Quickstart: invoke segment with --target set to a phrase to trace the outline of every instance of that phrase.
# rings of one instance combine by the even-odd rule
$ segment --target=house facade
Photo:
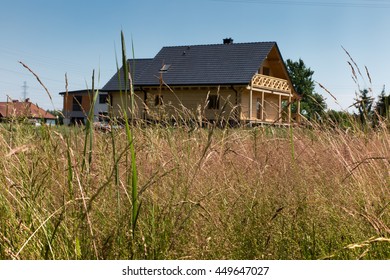
[[[92,91],[88,90],[79,90],[77,91],[62,92],[59,94],[63,96],[63,105],[64,123],[65,125],[74,124],[85,124],[88,116],[88,114],[92,107],[93,97]],[[93,107],[94,111],[94,121],[98,121],[103,116],[108,114],[108,93],[97,91],[94,93],[98,94],[96,101]]]
[[[128,59],[129,68],[132,76],[126,82],[121,68],[101,90],[107,93],[111,102],[112,116],[121,116],[121,112],[126,109],[128,115],[137,118],[152,120],[164,118],[182,118],[186,115],[209,121],[220,119],[248,124],[265,123],[287,124],[300,121],[299,106],[300,97],[294,90],[282,57],[276,42],[240,43],[236,44],[230,39],[225,39],[223,44],[165,47],[152,59]],[[134,87],[134,105],[131,111],[129,95],[124,96],[125,88],[130,81]],[[292,113],[291,108],[292,103],[296,103],[297,112]]]
[[[0,102],[0,122],[6,122],[12,120],[28,120],[32,124],[38,125],[42,123],[49,125],[55,125],[56,117],[50,113],[42,109],[28,99],[24,100],[26,101],[21,101],[15,100],[4,102]]]
[[[234,43],[232,39],[224,39],[222,44],[163,47],[154,58],[146,59],[128,59],[128,66],[130,73],[130,77],[124,77],[122,69],[115,73],[101,90],[94,106],[95,121],[108,114],[114,117],[122,118],[125,109],[129,117],[154,121],[162,120],[190,118],[202,121],[210,121],[221,120],[244,124],[260,124],[264,123],[279,124],[289,124],[295,122],[300,122],[300,95],[295,92],[279,49],[276,42]],[[93,94],[88,90],[63,92],[65,124],[78,123],[85,123],[88,113],[92,109]],[[133,84],[134,94],[133,106],[131,103],[129,83]],[[296,112],[292,112],[291,107],[295,103]]]

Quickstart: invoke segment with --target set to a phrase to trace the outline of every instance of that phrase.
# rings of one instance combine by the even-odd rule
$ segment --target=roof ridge
[[[152,60],[155,58],[128,58],[127,60],[129,61],[134,60]]]
[[[276,44],[278,42],[274,41],[259,41],[257,42],[243,42],[228,44],[219,43],[209,44],[204,44],[186,45],[166,46],[162,47],[165,48],[172,48],[185,47],[189,47],[206,46],[220,46],[227,45],[231,46],[238,45],[243,45],[248,44],[246,45],[253,44],[257,44],[272,43]]]

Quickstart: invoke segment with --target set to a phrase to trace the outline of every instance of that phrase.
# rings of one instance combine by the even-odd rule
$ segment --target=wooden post
[[[262,91],[261,108],[261,121],[264,121],[264,91]]]
[[[300,107],[300,99],[297,99],[297,103],[298,101],[297,106],[297,122],[300,123],[301,122]]]
[[[282,121],[282,107],[281,96],[279,93],[279,107],[278,105],[279,109],[278,107],[279,111],[279,123],[283,122]]]
[[[288,106],[288,123],[291,123],[291,94],[289,95],[289,99],[288,103],[289,101]]]
[[[249,125],[252,126],[252,115],[253,107],[252,109],[253,103],[253,78],[251,81],[251,85],[249,99]]]

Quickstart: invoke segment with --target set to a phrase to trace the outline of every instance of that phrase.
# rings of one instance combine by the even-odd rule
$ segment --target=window
[[[74,125],[84,125],[85,123],[85,121],[83,117],[72,117],[70,121],[71,124]]]
[[[263,75],[265,75],[269,76],[270,74],[270,68],[266,67],[263,67]]]
[[[217,95],[209,95],[208,98],[207,109],[212,109],[216,110],[219,109],[219,96]]]
[[[82,96],[73,96],[73,100],[72,109],[74,111],[82,111],[82,106],[81,108],[82,100]]]
[[[163,105],[163,96],[161,95],[156,95],[155,98],[155,106],[158,106]]]
[[[169,64],[164,64],[160,70],[160,73],[167,72],[169,69],[171,65]]]
[[[109,116],[108,112],[104,111],[105,112],[98,112],[98,116],[99,122],[108,122],[109,120]]]
[[[108,94],[99,94],[99,104],[107,104],[108,102]]]

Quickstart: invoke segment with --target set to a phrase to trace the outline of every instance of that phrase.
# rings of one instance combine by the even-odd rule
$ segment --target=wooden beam
[[[252,101],[253,95],[253,80],[251,80],[251,85],[249,97],[249,122],[251,127],[252,118],[252,114],[253,108],[252,109],[253,103],[253,99]]]
[[[289,99],[288,103],[289,101],[288,106],[288,123],[291,123],[291,103],[292,99],[291,101],[291,95],[290,94]]]
[[[263,122],[264,118],[264,96],[265,94],[263,90],[262,94],[261,105],[261,119]]]
[[[279,109],[278,107],[279,111],[279,123],[283,122],[282,121],[282,106],[281,95],[279,95],[279,107],[278,105]]]
[[[298,98],[297,103],[298,101],[297,108],[297,122],[300,123],[301,121],[301,117],[300,112],[301,110],[300,105],[300,101]]]
[[[250,87],[252,86],[247,86],[246,89],[249,90],[252,88],[253,91],[261,92],[270,93],[274,93],[270,90],[257,88]]]
[[[287,97],[292,96],[291,94],[275,91],[268,90],[264,89],[255,88],[250,86],[247,86],[246,89],[251,90],[252,88],[252,91],[259,92],[263,92],[272,94],[281,95]]]
[[[283,93],[276,91],[274,91],[271,93],[286,97],[291,97],[291,94]]]

